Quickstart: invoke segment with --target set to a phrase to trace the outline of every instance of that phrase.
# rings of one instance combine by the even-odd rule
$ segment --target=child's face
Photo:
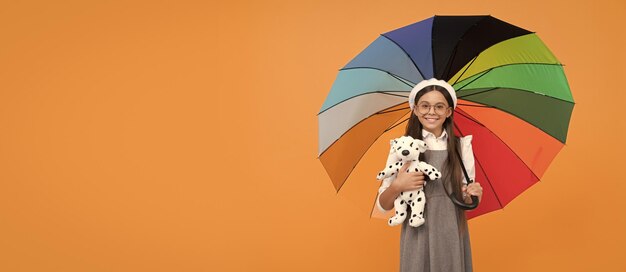
[[[448,117],[452,114],[452,108],[450,108],[444,96],[438,91],[430,91],[420,97],[416,104],[414,108],[414,113],[418,118],[420,122],[427,131],[433,132],[437,132],[441,131],[444,121]],[[444,107],[445,111],[439,115],[436,109],[439,103],[439,108]],[[425,113],[425,108],[430,105],[430,109]]]

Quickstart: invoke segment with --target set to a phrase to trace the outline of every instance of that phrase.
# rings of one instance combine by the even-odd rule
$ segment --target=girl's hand
[[[413,190],[422,189],[425,183],[425,178],[423,172],[406,172],[411,162],[405,162],[403,166],[400,169],[396,178],[390,186],[394,187],[397,192],[401,192]]]
[[[481,185],[477,182],[474,182],[468,185],[463,185],[462,190],[465,202],[467,203],[471,203],[471,197],[469,196],[477,196],[480,202],[483,192]]]

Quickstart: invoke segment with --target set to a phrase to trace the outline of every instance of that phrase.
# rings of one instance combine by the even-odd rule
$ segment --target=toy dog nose
[[[407,150],[403,150],[402,153],[402,155],[407,156],[411,153]]]

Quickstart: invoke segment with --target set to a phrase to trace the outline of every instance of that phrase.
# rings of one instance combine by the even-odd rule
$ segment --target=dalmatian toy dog
[[[407,172],[414,172],[419,171],[424,173],[431,180],[435,180],[441,178],[441,173],[432,166],[424,162],[418,161],[420,153],[424,153],[427,149],[425,142],[408,136],[403,136],[390,141],[391,147],[386,168],[379,172],[377,179],[382,180],[390,179],[393,182],[398,174],[400,168],[406,163],[410,163]],[[423,189],[401,192],[394,202],[395,216],[391,217],[387,223],[391,226],[395,226],[401,224],[405,219],[407,215],[407,205],[411,205],[411,215],[409,225],[413,227],[419,227],[425,222],[424,215],[424,209],[426,200]]]

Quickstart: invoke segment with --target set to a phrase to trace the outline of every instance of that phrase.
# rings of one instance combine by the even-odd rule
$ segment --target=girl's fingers
[[[478,196],[478,195],[482,194],[482,187],[477,183],[473,183],[469,185],[467,189],[467,193],[471,194],[469,195],[474,195]]]

